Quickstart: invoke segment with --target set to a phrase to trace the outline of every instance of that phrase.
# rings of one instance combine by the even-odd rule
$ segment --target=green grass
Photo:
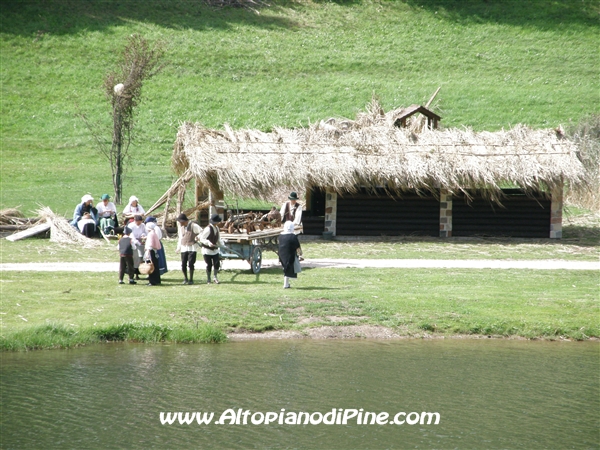
[[[182,286],[179,272],[168,272],[161,287],[116,285],[116,274],[82,273],[42,273],[4,272],[2,279],[2,347],[8,349],[68,346],[110,340],[162,341],[167,340],[185,341],[181,334],[196,333],[206,337],[186,338],[192,340],[218,341],[219,331],[240,331],[297,330],[324,325],[343,325],[366,324],[390,327],[405,336],[423,336],[425,332],[446,335],[464,334],[583,339],[600,336],[598,293],[599,283],[597,273],[588,271],[478,270],[313,269],[303,271],[290,290],[283,290],[281,270],[268,269],[255,276],[247,271],[223,271],[220,285]],[[203,271],[198,271],[197,281],[203,279]],[[196,332],[206,326],[208,330]]]
[[[199,121],[209,127],[221,127],[226,121],[235,128],[246,127],[268,130],[275,126],[295,127],[333,116],[353,117],[376,94],[386,109],[426,101],[438,86],[442,86],[437,103],[445,126],[470,126],[480,130],[495,130],[522,122],[534,127],[552,127],[578,120],[598,109],[598,3],[586,0],[486,2],[357,0],[353,1],[296,1],[276,0],[258,13],[244,9],[212,9],[200,3],[180,0],[128,1],[51,0],[43,2],[4,2],[0,14],[1,99],[2,109],[1,136],[0,209],[20,205],[27,215],[41,203],[69,216],[84,192],[98,196],[111,190],[109,165],[97,154],[90,136],[76,115],[77,106],[93,119],[108,125],[109,116],[101,85],[103,77],[111,68],[128,35],[135,33],[166,42],[169,65],[143,88],[144,101],[138,115],[139,136],[133,147],[134,157],[125,182],[124,197],[136,194],[144,206],[150,206],[171,184],[170,156],[178,125],[183,120]]]
[[[304,254],[308,259],[330,258],[353,259],[462,259],[542,260],[553,259],[580,261],[598,261],[600,254],[600,226],[597,215],[586,214],[584,210],[577,211],[571,207],[569,215],[565,217],[564,238],[560,240],[547,239],[483,238],[452,238],[448,239],[408,237],[382,238],[365,242],[339,239],[332,242],[317,240],[306,241],[301,237]],[[0,263],[108,262],[117,260],[116,242],[102,245],[92,250],[81,248],[75,245],[61,245],[52,243],[47,239],[33,238],[14,242],[0,239]],[[175,252],[177,239],[163,239],[168,260],[178,260],[179,256]],[[275,253],[267,252],[263,257],[267,259],[276,259]]]

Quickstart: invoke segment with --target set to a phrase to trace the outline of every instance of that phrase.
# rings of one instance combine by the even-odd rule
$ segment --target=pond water
[[[147,345],[125,344],[104,345],[68,350],[1,354],[0,385],[2,397],[1,448],[341,448],[599,448],[600,405],[600,346],[597,342],[561,343],[494,340],[312,341],[241,341],[218,345]],[[186,423],[161,424],[160,412],[214,412],[211,424]],[[230,424],[229,416],[239,411],[239,425]],[[439,413],[439,424],[435,424],[437,415],[420,415],[424,412]],[[225,424],[214,424],[221,418]]]

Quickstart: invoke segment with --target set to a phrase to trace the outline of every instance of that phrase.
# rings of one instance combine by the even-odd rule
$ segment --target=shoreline
[[[415,333],[408,330],[396,330],[392,328],[378,325],[354,325],[322,326],[300,330],[272,330],[261,332],[242,330],[226,333],[209,325],[199,328],[181,328],[164,330],[162,335],[158,336],[155,329],[132,327],[124,323],[124,330],[114,331],[112,335],[103,330],[95,334],[88,330],[77,331],[59,326],[41,327],[24,334],[19,333],[8,337],[1,336],[0,354],[6,353],[78,348],[93,345],[101,345],[121,343],[150,344],[222,344],[253,341],[348,340],[398,341],[415,340],[500,340],[562,342],[600,342],[600,338],[592,336],[582,339],[560,336],[547,336],[541,335],[529,337],[517,335],[452,334],[434,333]]]
[[[426,333],[419,334],[411,333],[400,333],[389,327],[374,325],[351,325],[347,326],[323,326],[301,330],[276,330],[261,332],[242,331],[227,333],[228,341],[237,342],[257,340],[361,340],[365,339],[386,341],[393,340],[410,340],[461,339],[483,340],[488,339],[500,339],[505,340],[579,342],[600,341],[598,337],[590,337],[581,340],[559,336],[551,338],[547,336],[526,337],[517,335],[506,336],[502,335]]]

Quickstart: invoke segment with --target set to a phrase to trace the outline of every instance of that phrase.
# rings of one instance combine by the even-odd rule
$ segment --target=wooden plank
[[[12,241],[16,241],[30,237],[48,231],[50,228],[50,223],[46,222],[46,223],[35,226],[23,231],[14,234],[6,237],[7,240]]]

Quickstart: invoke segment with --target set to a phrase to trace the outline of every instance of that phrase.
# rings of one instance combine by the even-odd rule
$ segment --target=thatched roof
[[[392,125],[399,110],[386,113],[374,102],[366,114],[360,114],[355,121],[332,119],[301,129],[276,128],[270,133],[247,129],[233,130],[225,124],[224,130],[211,130],[198,124],[184,123],[179,129],[173,153],[173,166],[179,174],[189,168],[198,180],[207,185],[243,197],[253,196],[267,198],[270,191],[279,187],[294,189],[313,186],[330,187],[341,193],[354,191],[357,186],[385,186],[396,192],[408,189],[422,189],[434,191],[441,187],[455,192],[472,188],[488,188],[492,193],[507,184],[517,185],[528,190],[547,191],[565,181],[574,184],[581,182],[584,173],[573,143],[554,130],[536,130],[521,126],[497,132],[475,132],[469,129],[425,130],[419,134]]]

